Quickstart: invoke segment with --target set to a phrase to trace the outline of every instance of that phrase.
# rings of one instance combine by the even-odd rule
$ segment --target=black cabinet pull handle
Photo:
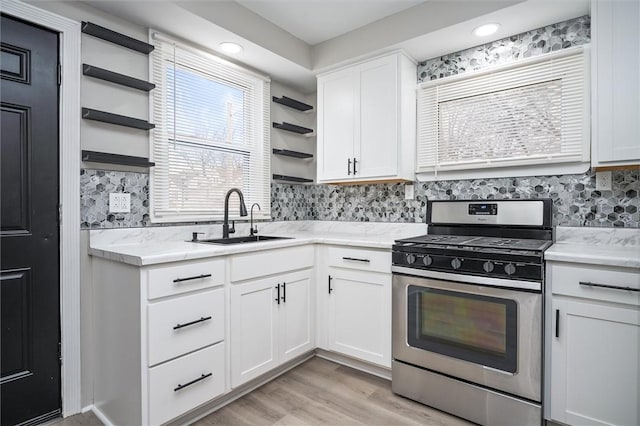
[[[357,170],[356,167],[357,161],[355,157],[353,159],[353,174],[355,175],[357,174]]]
[[[211,374],[213,373],[209,373],[205,374],[202,374],[200,377],[193,380],[183,385],[179,384],[175,389],[174,387],[174,392],[176,392],[185,388],[189,386],[205,379],[213,375]]]
[[[348,162],[348,175],[351,175],[351,160],[349,157]]]
[[[193,280],[207,278],[212,277],[212,274],[201,274],[201,275],[184,278],[177,278],[172,281],[175,283],[179,283],[181,282]]]
[[[353,261],[369,263],[370,261],[369,259],[365,259],[349,257],[344,257],[341,259],[349,261]]]
[[[556,313],[555,332],[555,337],[558,338],[559,338],[559,329],[560,317],[560,313],[559,309],[556,309]]]
[[[579,284],[584,286],[595,287],[612,289],[619,290],[629,291],[640,292],[640,288],[634,288],[626,286],[618,286],[612,285],[600,284],[589,282],[584,282],[580,281]]]
[[[283,294],[282,298],[282,302],[285,303],[286,303],[286,282],[283,282],[282,287],[282,294]]]
[[[209,317],[201,317],[200,319],[192,321],[187,323],[182,324],[178,324],[172,328],[175,330],[176,330],[189,326],[199,323],[207,321],[212,319],[212,316],[207,316]]]
[[[331,286],[332,277],[329,274],[328,279],[328,292],[330,295],[333,290]]]
[[[279,283],[276,287],[277,291],[277,296],[275,300],[279,305],[280,303],[280,285]]]

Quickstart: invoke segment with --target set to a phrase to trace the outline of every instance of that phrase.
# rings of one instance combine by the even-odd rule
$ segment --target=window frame
[[[161,123],[167,137],[161,142],[168,146],[175,143],[190,147],[243,155],[248,164],[243,175],[243,187],[239,188],[244,192],[246,206],[254,202],[259,202],[262,209],[254,214],[254,219],[271,219],[271,204],[270,187],[271,181],[270,150],[270,78],[220,57],[206,48],[178,40],[174,37],[149,29],[149,37],[152,43],[162,43],[171,44],[190,55],[196,55],[204,61],[214,61],[217,65],[229,69],[230,73],[243,74],[243,78],[250,80],[250,84],[240,81],[235,81],[227,75],[218,72],[214,69],[198,68],[187,62],[177,62],[176,68],[222,85],[242,90],[244,100],[242,108],[245,118],[249,112],[257,115],[244,123],[245,131],[251,132],[252,143],[245,147],[219,142],[202,140],[188,135],[181,135],[165,123]],[[152,223],[212,222],[222,220],[224,212],[223,204],[213,210],[204,207],[200,210],[192,209],[182,211],[168,207],[158,208],[158,203],[169,200],[169,195],[163,200],[159,200],[155,193],[157,180],[162,180],[168,191],[170,187],[169,166],[165,166],[167,170],[162,176],[156,167],[149,171],[149,216]],[[154,152],[160,136],[155,132],[160,131],[158,122],[168,117],[170,108],[166,103],[167,91],[160,88],[168,87],[169,78],[167,71],[170,63],[162,56],[157,59],[152,57],[149,63],[149,77],[151,82],[156,84],[156,88],[149,93],[149,113],[150,121],[156,123],[156,129],[149,132],[149,158],[157,165],[161,162],[169,163],[168,155],[163,159],[155,158]],[[238,208],[229,208],[229,219],[240,219]],[[156,104],[159,100],[166,111],[159,117],[156,113]],[[258,188],[252,191],[246,191],[247,187],[258,181]],[[161,64],[161,73],[156,68],[156,62]],[[233,197],[233,204],[237,204],[237,198]],[[171,115],[176,115],[175,109]],[[163,150],[161,145],[157,150]]]
[[[564,49],[559,51],[528,58],[448,77],[423,82],[417,85],[418,99],[416,178],[420,181],[514,177],[551,174],[561,174],[584,173],[590,168],[590,78],[589,45]],[[439,97],[437,90],[439,86],[453,85],[459,82],[464,84],[465,80],[480,79],[485,76],[490,77],[505,72],[516,71],[521,68],[547,63],[553,64],[557,60],[582,54],[581,72],[584,77],[580,101],[580,159],[575,159],[579,154],[574,154],[572,160],[563,160],[560,154],[553,159],[543,155],[536,161],[535,156],[525,157],[520,162],[516,157],[494,160],[484,158],[479,161],[456,164],[452,161],[442,168],[438,153],[438,144],[427,144],[425,140],[440,140],[438,118],[435,125],[428,117],[439,116],[439,110],[437,104]],[[424,162],[427,155],[436,156],[434,162]],[[550,78],[529,83],[534,84],[555,80]],[[565,126],[564,106],[561,127]],[[564,148],[565,142],[561,140],[560,145]],[[514,88],[527,86],[525,85],[512,87]]]

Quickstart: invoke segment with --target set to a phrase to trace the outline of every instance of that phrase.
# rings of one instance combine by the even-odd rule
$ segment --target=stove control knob
[[[406,257],[406,262],[407,264],[411,264],[415,263],[416,259],[415,255],[411,254],[407,254]]]
[[[431,256],[427,255],[425,255],[422,260],[424,265],[426,266],[430,266],[433,262],[433,260]]]
[[[460,268],[462,264],[462,261],[458,258],[454,258],[451,262],[451,266],[456,270]]]
[[[485,272],[489,273],[493,271],[495,266],[493,262],[489,261],[488,261],[483,264],[483,268]]]
[[[505,265],[504,269],[507,274],[508,275],[512,275],[516,272],[516,268],[514,264],[510,263],[506,265]]]

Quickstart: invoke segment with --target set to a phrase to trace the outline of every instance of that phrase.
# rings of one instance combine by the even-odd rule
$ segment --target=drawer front
[[[547,262],[552,294],[557,295],[564,295],[610,302],[637,305],[640,301],[640,292],[627,290],[619,288],[640,289],[640,270],[629,268],[583,265],[558,262]]]
[[[225,351],[223,342],[190,354],[156,367],[149,369],[149,424],[156,425],[164,423],[224,393],[225,389],[224,361]]]
[[[220,258],[215,260],[195,261],[173,263],[169,265],[150,268],[148,271],[148,298],[151,300],[162,297],[179,294],[195,290],[217,286],[224,284],[224,259]]]
[[[256,252],[232,256],[230,260],[230,269],[231,281],[234,282],[290,271],[312,267],[314,264],[314,247],[311,245],[304,245],[295,247]]]
[[[391,264],[392,262],[390,250],[372,250],[344,247],[328,247],[327,252],[328,267],[329,266],[369,271],[376,272],[391,273]]]
[[[148,349],[149,365],[151,366],[186,353],[220,341],[224,340],[224,288],[209,291],[150,304],[148,308]]]

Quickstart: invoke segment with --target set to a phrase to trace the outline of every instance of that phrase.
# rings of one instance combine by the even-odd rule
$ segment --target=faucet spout
[[[244,197],[241,191],[237,188],[231,188],[227,193],[225,197],[224,210],[223,236],[223,238],[229,238],[229,234],[235,233],[235,227],[233,223],[231,227],[229,227],[228,210],[229,212],[229,201],[230,195],[234,192],[238,194],[240,202],[240,216],[247,216],[248,214],[246,206],[244,201]]]

